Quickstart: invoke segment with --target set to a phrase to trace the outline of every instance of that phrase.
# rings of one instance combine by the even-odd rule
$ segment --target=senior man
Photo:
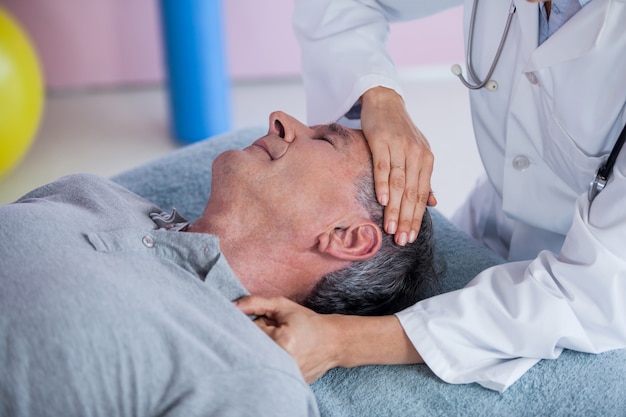
[[[375,201],[369,148],[360,132],[335,125],[306,126],[282,112],[270,114],[269,133],[245,149],[225,151],[213,162],[212,191],[202,216],[191,225],[174,210],[168,214],[150,202],[105,179],[89,175],[70,176],[34,190],[13,204],[0,207],[0,286],[0,416],[62,415],[67,416],[255,415],[300,416],[317,414],[316,400],[292,359],[231,302],[247,294],[284,296],[320,311],[360,314],[386,314],[403,308],[421,298],[425,286],[435,280],[429,222],[426,218],[418,242],[401,248],[382,232],[382,209]]]

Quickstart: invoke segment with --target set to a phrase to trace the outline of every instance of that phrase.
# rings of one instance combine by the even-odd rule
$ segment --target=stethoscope
[[[498,86],[497,82],[490,79],[500,58],[505,41],[508,35],[513,16],[516,12],[516,8],[513,0],[511,2],[507,19],[503,33],[493,61],[485,78],[482,80],[478,77],[473,67],[472,58],[474,27],[476,19],[476,13],[478,0],[474,0],[470,20],[466,58],[466,64],[469,75],[475,84],[472,84],[463,77],[460,65],[456,64],[452,66],[451,70],[467,88],[474,90],[479,89],[484,87],[491,91],[497,90]]]
[[[618,155],[626,139],[626,126],[625,126],[619,136],[606,162],[600,165],[595,177],[590,184],[588,192],[588,199],[590,203],[594,200],[598,193],[603,190],[610,176]]]

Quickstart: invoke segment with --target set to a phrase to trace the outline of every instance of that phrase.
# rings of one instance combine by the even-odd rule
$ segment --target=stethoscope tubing
[[[469,75],[475,84],[472,84],[464,78],[459,66],[453,66],[453,72],[466,87],[470,89],[475,90],[485,87],[489,82],[491,91],[497,89],[497,83],[491,80],[491,77],[501,56],[504,44],[508,35],[513,16],[517,10],[513,0],[511,2],[507,19],[498,47],[491,65],[485,78],[482,81],[477,75],[472,63],[473,44],[474,28],[476,20],[476,16],[479,0],[474,0],[471,14],[470,21],[467,45],[466,64]]]

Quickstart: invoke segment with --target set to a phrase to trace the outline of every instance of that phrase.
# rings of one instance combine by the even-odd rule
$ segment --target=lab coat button
[[[525,73],[528,80],[531,84],[536,85],[540,82],[539,81],[536,75],[532,72]]]
[[[150,248],[154,247],[155,243],[153,238],[149,235],[147,235],[143,237],[142,242],[146,247]]]
[[[522,171],[526,170],[530,165],[530,162],[528,158],[524,156],[517,156],[512,160],[512,165],[515,170]]]

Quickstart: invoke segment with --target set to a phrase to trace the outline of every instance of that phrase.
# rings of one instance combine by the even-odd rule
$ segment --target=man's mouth
[[[261,148],[267,153],[271,160],[272,159],[273,159],[268,147],[263,138],[261,138],[253,142],[252,146],[256,146]]]

